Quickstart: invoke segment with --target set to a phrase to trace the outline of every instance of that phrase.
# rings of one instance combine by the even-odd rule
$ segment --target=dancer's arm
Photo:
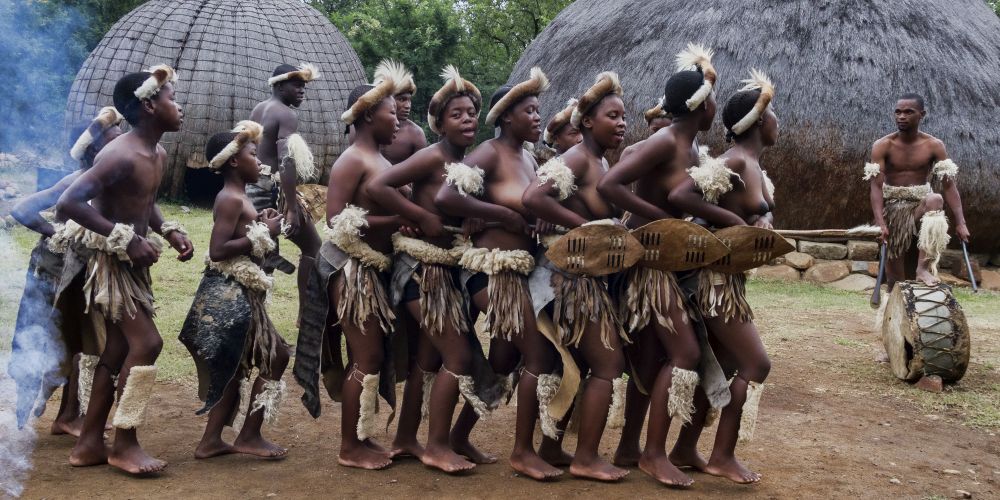
[[[873,144],[872,149],[871,163],[879,164],[880,173],[870,179],[870,200],[875,224],[880,227],[881,233],[881,241],[884,242],[888,241],[889,233],[888,228],[883,216],[884,200],[883,185],[886,177],[887,143],[881,139]]]
[[[630,188],[631,184],[638,180],[658,165],[663,163],[665,158],[671,158],[675,149],[675,142],[672,136],[665,134],[651,136],[645,143],[644,146],[626,157],[606,173],[598,183],[597,190],[605,198],[620,209],[630,212],[649,221],[664,219],[671,217],[666,211],[636,195]]]
[[[440,237],[444,231],[444,227],[440,217],[434,213],[409,200],[399,189],[409,184],[420,181],[433,174],[441,163],[440,155],[432,150],[421,150],[407,159],[376,175],[367,185],[367,193],[381,206],[391,212],[399,214],[406,219],[416,222],[424,234],[430,237]]]
[[[61,195],[79,176],[82,171],[76,171],[64,177],[53,186],[21,199],[13,208],[10,213],[15,220],[27,228],[46,237],[51,237],[54,233],[54,226],[41,216],[41,212],[56,205]]]
[[[957,183],[954,177],[950,176],[942,177],[943,196],[947,205],[952,213],[955,224],[956,235],[964,242],[969,242],[971,236],[966,224],[961,197],[957,187]],[[949,158],[944,144],[940,141],[936,141],[934,145],[934,153],[935,161],[942,161]]]

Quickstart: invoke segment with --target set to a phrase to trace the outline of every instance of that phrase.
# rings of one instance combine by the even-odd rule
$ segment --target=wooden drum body
[[[963,377],[967,369],[970,356],[970,336],[965,316],[950,287],[944,284],[928,286],[921,282],[898,282],[888,298],[882,322],[882,338],[893,374],[903,380],[912,381],[926,375],[938,375],[945,383],[955,383]]]

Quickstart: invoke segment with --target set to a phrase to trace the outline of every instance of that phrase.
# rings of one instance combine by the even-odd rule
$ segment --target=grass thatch
[[[348,92],[366,80],[360,61],[348,42],[324,16],[299,0],[271,0],[248,2],[233,0],[153,0],[138,7],[117,22],[90,55],[78,73],[69,96],[66,115],[67,125],[89,120],[100,107],[111,104],[114,85],[127,72],[140,71],[159,63],[171,64],[178,72],[177,98],[186,115],[183,131],[166,135],[162,142],[168,151],[169,161],[161,192],[174,198],[183,196],[186,166],[204,167],[204,146],[210,134],[231,129],[239,120],[248,119],[255,104],[271,95],[267,81],[278,64],[308,62],[317,66],[322,74],[320,79],[310,83],[302,109],[298,111],[299,131],[311,146],[318,165],[328,167],[348,144],[338,117],[346,107]]]
[[[512,73],[511,82],[523,79],[533,65],[543,67],[553,84],[542,103],[543,120],[557,112],[567,98],[583,91],[602,70],[616,71],[621,75],[630,125],[626,145],[646,136],[641,112],[654,104],[674,66],[674,55],[690,41],[702,42],[716,50],[715,65],[720,75],[718,88],[719,110],[716,127],[702,138],[718,154],[724,147],[721,107],[752,66],[765,70],[778,85],[774,105],[781,122],[782,138],[764,156],[765,167],[777,183],[777,225],[786,228],[848,227],[870,219],[867,184],[861,181],[862,167],[873,141],[895,129],[891,112],[897,95],[908,90],[924,94],[930,111],[924,130],[943,139],[962,170],[959,181],[975,247],[982,251],[1000,250],[1000,233],[993,222],[1000,216],[1000,159],[1000,133],[995,115],[1000,107],[1000,20],[981,0],[901,0],[892,2],[783,0],[699,1],[683,0],[635,1],[578,0],[565,9],[528,47]]]

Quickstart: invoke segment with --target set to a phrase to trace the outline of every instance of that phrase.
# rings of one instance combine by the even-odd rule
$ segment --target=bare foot
[[[411,442],[405,442],[397,440],[392,443],[392,448],[389,452],[389,457],[393,458],[412,457],[417,459],[421,459],[425,453],[425,449],[415,439]]]
[[[672,464],[681,469],[688,468],[696,470],[704,473],[708,462],[695,450],[690,450],[680,451],[675,449],[669,454],[669,459]]]
[[[518,472],[535,480],[542,481],[550,480],[563,474],[562,470],[549,464],[533,451],[512,454],[509,461],[512,468]]]
[[[632,467],[637,466],[641,455],[641,449],[636,445],[626,445],[620,443],[613,458],[612,464],[621,467]]]
[[[453,441],[451,445],[454,452],[461,456],[465,457],[475,464],[483,465],[496,463],[498,460],[497,456],[485,453],[479,450],[468,441],[456,442]]]
[[[938,284],[940,281],[937,277],[932,274],[925,268],[918,268],[916,272],[916,278],[921,281],[925,283],[926,285],[931,286]]]
[[[477,465],[463,458],[450,449],[445,447],[428,446],[420,458],[421,462],[427,466],[436,468],[450,474],[465,472],[471,470]]]
[[[597,457],[589,463],[582,463],[576,460],[569,466],[569,471],[573,476],[607,482],[619,481],[629,474],[628,470],[615,467],[599,457]]]
[[[226,443],[219,438],[215,439],[205,441],[204,438],[198,445],[195,451],[194,455],[196,459],[205,459],[233,453],[236,451],[233,446]]]
[[[358,446],[349,450],[342,448],[338,457],[338,463],[343,466],[372,470],[377,470],[386,468],[393,462],[385,455],[372,450],[366,446]]]
[[[239,435],[232,445],[235,452],[271,459],[279,459],[284,458],[287,454],[288,450],[268,441],[261,436],[258,435],[254,437],[242,439]]]
[[[136,475],[157,473],[165,469],[167,465],[166,461],[159,460],[149,456],[140,446],[130,446],[122,450],[112,450],[108,457],[107,463],[112,466],[131,474]]]
[[[710,459],[705,469],[705,472],[712,475],[726,478],[739,484],[750,484],[759,482],[762,478],[761,475],[748,469],[733,457],[729,459],[716,461],[714,458]]]
[[[92,443],[86,443],[78,441],[72,450],[69,460],[70,464],[75,467],[84,467],[104,464],[108,463],[109,449],[102,440]]]
[[[367,448],[373,452],[377,453],[386,457],[387,458],[392,458],[392,454],[389,450],[372,439],[369,438],[362,441],[363,445]]]
[[[78,438],[81,434],[83,423],[83,417],[78,417],[70,421],[55,420],[52,425],[50,432],[53,435],[70,435]]]
[[[549,464],[556,467],[563,467],[571,465],[574,459],[574,455],[567,452],[561,448],[561,445],[555,446],[547,446],[543,445],[539,447],[538,455]]]
[[[644,455],[640,458],[638,466],[641,470],[666,486],[678,488],[689,488],[695,481],[681,471],[669,461],[666,456],[662,456],[654,458],[650,458]]]

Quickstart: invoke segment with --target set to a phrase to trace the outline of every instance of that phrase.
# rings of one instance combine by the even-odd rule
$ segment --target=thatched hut
[[[532,66],[542,66],[553,83],[542,104],[543,119],[553,115],[571,95],[580,94],[602,69],[620,72],[630,124],[626,145],[646,136],[641,111],[654,104],[674,66],[674,56],[689,41],[703,42],[716,50],[720,108],[752,66],[767,70],[779,88],[774,105],[781,122],[781,143],[766,153],[764,164],[777,184],[777,225],[787,228],[846,227],[869,220],[868,188],[860,176],[872,142],[895,129],[891,111],[897,95],[907,90],[924,94],[929,111],[924,130],[943,139],[962,171],[959,182],[975,248],[983,252],[1000,250],[1000,157],[1000,129],[997,125],[997,111],[1000,107],[1000,19],[980,0],[898,0],[894,2],[782,0],[656,0],[616,1],[578,0],[563,10],[524,52],[510,79],[521,80]],[[720,111],[715,128],[701,137],[718,154],[725,148]]]
[[[176,68],[180,78],[177,97],[184,110],[185,122],[182,131],[164,136],[162,143],[167,150],[169,158],[161,193],[175,198],[185,195],[185,177],[197,179],[195,184],[188,180],[190,194],[196,196],[203,183],[212,183],[212,176],[191,169],[205,166],[204,147],[209,135],[231,128],[237,121],[248,118],[254,105],[271,94],[267,82],[277,64],[308,62],[317,65],[323,76],[310,84],[306,100],[298,112],[300,132],[311,146],[318,166],[329,167],[347,144],[339,118],[345,108],[349,91],[366,80],[362,65],[347,40],[321,13],[298,0],[268,0],[249,2],[234,0],[152,0],[134,9],[115,24],[89,56],[76,76],[67,103],[66,120],[69,125],[89,119],[100,107],[111,104],[114,84],[124,73],[142,70],[157,63],[168,63]]]

